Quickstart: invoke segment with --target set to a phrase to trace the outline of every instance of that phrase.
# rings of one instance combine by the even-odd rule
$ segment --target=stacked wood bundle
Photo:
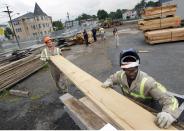
[[[166,6],[156,7],[155,7],[144,9],[142,16],[145,19],[139,21],[138,24],[139,29],[144,31],[145,41],[150,44],[154,44],[167,42],[178,41],[184,40],[184,34],[183,36],[184,28],[178,28],[181,24],[181,18],[177,16],[173,16],[176,14],[176,5],[164,5]]]
[[[43,67],[44,63],[40,60],[40,56],[34,56],[32,55],[27,57],[14,62],[10,63],[7,65],[0,67],[0,91],[1,91],[15,84],[21,80],[25,78],[36,71]]]
[[[175,28],[171,29],[166,29],[153,31],[147,32],[145,34],[145,41],[151,44],[161,43],[166,42],[179,41],[184,40],[184,28]]]
[[[138,27],[140,30],[147,31],[159,29],[174,27],[179,27],[181,24],[181,18],[177,16],[173,17],[169,17],[161,19],[145,20],[140,20],[138,23]]]
[[[169,16],[172,16],[176,14],[176,5],[167,5],[159,7],[154,7],[146,8],[144,9],[142,15],[143,19],[148,19],[157,18],[161,18]]]
[[[83,44],[84,43],[84,39],[83,34],[81,31],[80,33],[78,33],[74,36],[73,41],[77,43],[78,44]],[[93,35],[91,31],[89,31],[87,32],[88,36],[88,39],[89,43],[93,43],[94,42]]]

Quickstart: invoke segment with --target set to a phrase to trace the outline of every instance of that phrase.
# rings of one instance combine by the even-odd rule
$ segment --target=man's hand
[[[166,112],[161,112],[157,114],[157,117],[155,121],[157,125],[161,128],[165,128],[165,129],[169,127],[169,126],[175,121],[177,120],[170,114]]]
[[[104,88],[108,88],[113,86],[113,84],[112,80],[108,79],[102,84],[103,89]]]

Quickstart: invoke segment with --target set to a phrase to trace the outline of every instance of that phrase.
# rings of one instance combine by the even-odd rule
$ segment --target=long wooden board
[[[107,124],[104,120],[97,115],[90,109],[87,107],[81,102],[69,94],[68,93],[60,97],[60,100],[64,103],[65,107],[66,110],[73,119],[78,126],[83,130],[87,130],[85,129],[92,130],[96,130],[100,129]]]
[[[181,24],[181,18],[177,16],[173,17],[171,17],[160,19],[146,20],[142,20],[138,21],[138,28],[141,30],[145,31],[150,30],[161,29],[171,27],[179,27]]]
[[[73,64],[62,56],[53,56],[52,58],[51,56],[51,61],[57,66],[59,70],[65,74],[76,86],[77,87],[100,108],[110,117],[115,121],[117,125],[123,129],[149,129],[156,130],[161,129],[156,126],[154,122],[155,118],[152,114],[138,105],[128,99],[122,95],[118,93],[112,89],[105,89],[101,87],[102,83],[98,80],[81,69]],[[170,127],[169,129],[175,129],[174,127]]]
[[[121,128],[117,126],[113,120],[102,111],[104,110],[102,110],[93,102],[88,98],[87,97],[83,97],[78,100],[81,101],[84,105],[90,109],[101,118],[106,122],[109,123],[117,129],[119,129],[120,131]]]
[[[176,13],[176,5],[163,5],[165,6],[156,7],[152,7],[146,8],[143,10],[142,17],[144,19],[148,19],[159,18],[157,17],[162,18],[168,16],[175,15]]]
[[[149,31],[144,34],[145,38],[145,41],[149,43],[150,44],[155,44],[167,42],[179,41],[183,41],[184,39],[184,28],[174,28],[172,29],[166,29],[153,31]]]

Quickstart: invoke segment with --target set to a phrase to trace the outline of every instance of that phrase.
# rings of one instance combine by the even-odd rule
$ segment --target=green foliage
[[[5,91],[4,89],[1,93],[0,91],[0,98],[1,98],[5,97],[9,95],[9,91],[5,89]]]
[[[6,38],[10,39],[10,36],[14,34],[13,33],[9,27],[7,27],[6,26],[5,31],[4,33]]]
[[[109,18],[114,19],[116,19],[116,12],[110,12],[109,14]]]
[[[137,4],[136,5],[134,8],[134,10],[136,10],[139,17],[141,16],[141,14],[142,10],[146,7],[154,7],[159,6],[159,2],[157,1],[158,2],[151,1],[145,2],[145,0],[141,0],[141,2]]]
[[[74,20],[80,20],[78,21],[83,20],[94,18],[96,18],[96,16],[95,15],[91,15],[93,16],[83,13],[82,15],[78,16],[79,17]]]
[[[60,30],[62,30],[64,27],[62,22],[60,21],[53,21],[53,26],[55,31]]]
[[[160,3],[158,2],[150,1],[146,3],[146,7],[155,7],[160,5]]]
[[[119,9],[117,9],[116,12],[116,19],[118,19],[122,18],[122,11]]]
[[[99,19],[99,20],[108,18],[108,13],[104,10],[98,10],[97,15],[97,16]]]

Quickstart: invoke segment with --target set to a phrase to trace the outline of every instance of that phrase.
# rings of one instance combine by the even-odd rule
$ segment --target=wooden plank
[[[0,88],[0,91],[2,91],[6,89],[19,82],[29,76],[37,71],[42,68],[45,64],[41,63],[43,64],[38,65],[32,69],[25,73],[21,76],[20,76],[17,78],[13,79],[13,81],[7,85],[2,88]]]
[[[96,130],[100,129],[106,125],[107,123],[102,119],[98,116],[91,110],[87,107],[81,102],[79,101],[75,98],[69,94],[68,93],[60,97],[60,100],[65,104],[67,112],[68,112],[75,122],[77,124],[78,124],[81,129],[86,130],[86,129],[89,130]]]
[[[29,97],[30,93],[29,91],[13,90],[14,89],[12,89],[8,92],[12,95],[21,96],[25,97]]]
[[[149,112],[133,102],[128,99],[122,95],[118,93],[112,89],[105,89],[101,87],[102,83],[103,82],[101,82],[82,70],[78,67],[73,64],[63,57],[61,56],[53,56],[52,55],[51,60],[61,72],[63,72],[84,94],[106,113],[109,117],[115,121],[118,126],[122,129],[152,129],[156,130],[161,129],[154,124],[155,116],[153,115]],[[172,125],[169,129],[175,129]]]
[[[107,115],[102,111],[104,110],[102,110],[93,102],[88,98],[86,97],[84,97],[78,100],[81,101],[84,105],[90,109],[101,118],[106,122],[111,124],[112,125],[117,129],[121,129],[120,126],[119,128],[117,124],[116,126],[116,123]]]

